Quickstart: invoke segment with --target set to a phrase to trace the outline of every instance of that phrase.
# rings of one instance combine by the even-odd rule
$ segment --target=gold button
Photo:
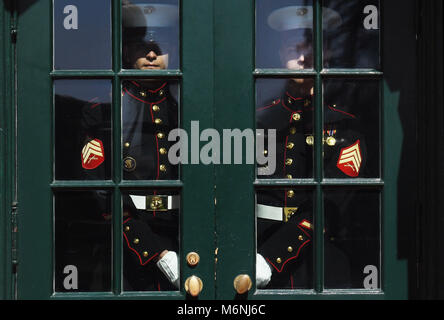
[[[293,176],[290,174],[289,174],[285,177],[288,179],[293,179]]]
[[[159,151],[159,153],[163,155],[167,153],[167,152],[166,148],[160,148]]]
[[[167,170],[165,165],[161,164],[159,167],[160,171],[165,172],[167,171],[165,170]]]
[[[294,143],[290,142],[289,142],[286,147],[286,148],[290,150],[294,148]]]
[[[130,143],[128,142],[127,142],[123,145],[127,148],[130,147]]]
[[[268,154],[268,150],[264,150],[264,155],[267,155]]]
[[[163,96],[164,95],[164,91],[162,90],[159,91],[159,96]]]
[[[301,119],[301,115],[299,113],[295,113],[292,115],[292,119],[295,121],[299,121]]]
[[[152,110],[156,112],[158,112],[160,109],[161,108],[157,105],[153,105]]]
[[[290,130],[290,134],[296,134],[296,128],[295,127],[291,127]]]
[[[287,251],[291,253],[293,250],[293,249],[290,245],[287,249]]]
[[[303,241],[304,239],[302,235],[299,235],[298,238],[298,240]]]
[[[154,123],[158,125],[162,123],[162,120],[158,118],[156,118],[154,122],[156,122]]]
[[[133,241],[134,244],[137,244],[141,241],[137,238],[135,238]]]
[[[333,136],[329,136],[326,140],[327,145],[330,146],[335,146],[336,142],[336,140]]]
[[[141,91],[140,94],[143,98],[144,97],[146,96],[146,93],[143,91]]]
[[[164,138],[164,134],[160,132],[158,134],[157,132],[157,136],[159,139],[163,139]]]
[[[277,258],[276,261],[276,262],[280,264],[282,262],[281,258]]]
[[[287,197],[291,198],[294,197],[295,193],[293,190],[289,190],[288,192],[287,190]]]
[[[293,161],[293,159],[289,158],[287,159],[286,159],[285,163],[287,163],[285,164],[289,166],[292,165]]]
[[[143,254],[144,257],[148,257],[148,255],[149,255],[147,251],[144,251]]]
[[[126,230],[128,232],[130,229],[129,225],[128,227],[127,225],[125,228],[125,232]]]
[[[312,146],[314,143],[314,137],[310,135],[311,136],[308,136],[306,137],[306,141],[307,145]]]
[[[289,104],[293,104],[291,103],[293,102],[291,98],[288,98],[287,100]]]

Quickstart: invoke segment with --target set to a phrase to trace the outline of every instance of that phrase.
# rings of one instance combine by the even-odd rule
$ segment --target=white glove
[[[158,267],[162,272],[174,286],[178,288],[179,286],[179,278],[178,261],[178,257],[175,251],[168,251],[156,264]]]
[[[257,252],[256,263],[256,287],[259,288],[263,288],[270,282],[272,274],[272,270],[271,268],[264,258],[258,253]]]

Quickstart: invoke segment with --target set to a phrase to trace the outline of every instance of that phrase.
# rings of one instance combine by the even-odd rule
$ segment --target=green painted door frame
[[[51,1],[18,0],[17,5],[18,22],[17,55],[18,67],[17,71],[18,87],[14,92],[14,46],[9,35],[14,22],[14,14],[5,7],[6,2],[0,2],[0,29],[3,39],[0,50],[1,66],[1,102],[0,188],[0,245],[5,254],[0,257],[0,299],[14,298],[13,253],[11,249],[13,242],[11,216],[14,199],[14,144],[18,146],[18,266],[17,299],[53,299],[85,298],[108,299],[120,298],[165,299],[185,299],[183,285],[180,293],[142,294],[121,294],[117,283],[110,294],[73,294],[53,295],[52,288],[53,253],[52,192],[56,189],[77,189],[86,185],[65,183],[59,184],[52,181],[52,141],[54,141],[52,124],[52,80],[57,79],[104,78],[111,79],[116,88],[122,76],[133,76],[120,73],[119,57],[120,28],[114,23],[113,70],[109,72],[52,72],[52,40]],[[190,133],[191,120],[199,120],[201,130],[212,127],[218,130],[255,128],[255,78],[281,76],[286,74],[269,74],[254,69],[254,0],[228,0],[220,1],[184,0],[182,4],[182,69],[171,73],[160,73],[155,76],[181,80],[183,127]],[[202,278],[204,287],[199,299],[236,299],[232,281],[239,274],[249,274],[254,281],[255,267],[255,189],[265,184],[255,180],[255,168],[251,165],[214,166],[191,165],[183,166],[182,181],[163,186],[181,188],[183,197],[182,246],[180,259],[182,267],[181,284],[192,274]],[[403,97],[408,86],[402,79],[402,75],[415,76],[415,64],[408,68],[393,68],[389,66],[405,50],[409,50],[410,61],[416,61],[415,44],[415,29],[412,25],[416,0],[383,2],[383,47],[391,49],[383,51],[384,73],[375,75],[382,83],[383,161],[384,174],[382,181],[375,182],[383,191],[382,223],[383,253],[383,274],[382,293],[351,292],[323,293],[320,280],[315,291],[308,294],[280,291],[264,294],[251,289],[248,299],[408,299],[409,274],[416,272],[406,264],[417,256],[398,255],[400,239],[399,230],[400,211],[399,194],[399,176],[404,174],[401,164],[405,159],[400,146],[408,135],[399,114],[403,107],[415,110],[416,104],[412,101],[406,106]],[[202,262],[194,269],[186,267],[185,254],[191,251],[199,252]],[[104,186],[114,191],[114,204],[118,205],[121,185],[118,181]],[[120,217],[117,213],[113,225],[115,238],[120,239],[121,230]],[[14,136],[14,99],[17,95],[18,138]],[[393,38],[399,36],[407,42],[407,49],[393,46]],[[321,104],[317,104],[317,132],[321,133]],[[323,76],[318,62],[315,78],[319,86]],[[316,180],[314,186],[319,197],[323,185],[323,180]],[[120,280],[120,268],[116,259],[114,277]],[[121,240],[113,242],[116,254],[120,254]],[[398,19],[400,6],[404,8],[406,19]],[[321,209],[316,225],[318,230],[322,230]],[[112,17],[119,22],[120,11],[115,9]],[[322,246],[318,246],[316,252],[318,259],[322,254]],[[115,7],[119,7],[120,0],[112,0]],[[117,104],[113,115],[119,119]],[[323,239],[318,231],[315,239]],[[38,34],[39,46],[34,45]],[[122,160],[116,155],[115,164]],[[322,152],[319,144],[316,153]],[[114,99],[120,94],[115,90]]]

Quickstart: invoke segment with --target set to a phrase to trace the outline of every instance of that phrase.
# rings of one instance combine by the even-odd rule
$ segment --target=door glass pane
[[[329,178],[380,178],[380,107],[379,80],[332,79],[324,80],[324,135],[323,139],[324,145],[324,177]]]
[[[177,80],[162,81],[152,80],[130,80],[122,82],[122,135],[123,179],[128,180],[177,180],[179,176],[178,165],[170,163],[168,153],[170,146],[177,142],[168,142],[168,136],[171,130],[178,128],[179,110],[178,101],[179,87]]]
[[[380,49],[379,14],[379,0],[358,0],[354,1],[342,0],[323,0],[324,5],[323,9],[333,13],[339,17],[337,25],[333,28],[328,28],[324,29],[323,37],[324,53],[324,68],[366,68],[379,69],[380,65],[379,53]]]
[[[61,70],[96,69],[94,70],[111,69],[112,58],[111,31],[111,1],[107,0],[82,1],[80,0],[57,0],[53,1],[54,11],[54,70]]]
[[[380,192],[374,190],[343,189],[326,191],[324,196],[325,226],[324,258],[325,268],[325,288],[335,289],[342,288],[365,289],[380,289],[380,263],[381,259],[380,246]]]
[[[122,64],[124,69],[154,70],[169,69],[177,69],[180,67],[179,46],[179,0],[163,0],[154,2],[149,0],[122,1],[122,21],[123,23],[122,32],[123,59]]]
[[[110,80],[54,80],[55,132],[55,180],[73,180],[94,179],[107,180],[111,179],[111,136],[111,101],[112,85]]]
[[[262,0],[256,2],[256,68],[281,68],[297,70],[300,69],[313,69],[313,4],[311,0],[297,0],[293,1],[283,0]]]
[[[130,191],[122,195],[123,207],[123,286],[125,291],[174,291],[179,290],[179,227],[180,197],[179,191],[157,190],[149,191]]]
[[[313,87],[314,83],[312,79],[258,79],[256,83],[256,102],[258,107],[256,111],[256,123],[257,129],[263,129],[263,133],[258,131],[259,136],[264,135],[265,156],[269,163],[258,164],[258,177],[266,179],[279,178],[295,179],[300,178],[313,178],[313,116],[314,112]],[[271,136],[269,130],[276,130],[276,140]],[[275,148],[270,145],[275,143]]]
[[[55,192],[54,201],[54,209],[55,265],[54,284],[56,292],[85,291],[89,292],[96,291],[111,291],[111,283],[112,257],[111,252],[112,226],[111,193],[103,190],[96,190],[92,191],[73,191]]]
[[[258,289],[313,289],[313,247],[312,242],[313,234],[313,192],[309,190],[295,189],[270,189],[268,190],[259,190],[256,195],[257,239],[256,276]]]

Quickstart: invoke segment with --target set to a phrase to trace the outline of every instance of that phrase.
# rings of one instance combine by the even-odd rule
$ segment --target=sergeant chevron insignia
[[[102,164],[105,159],[104,154],[104,150],[102,141],[98,139],[94,139],[85,144],[82,150],[82,167],[85,169],[91,170],[96,168]]]
[[[337,164],[337,166],[342,172],[351,177],[357,177],[360,171],[362,160],[360,145],[360,140],[357,140],[354,144],[348,147],[341,150],[339,158]]]

